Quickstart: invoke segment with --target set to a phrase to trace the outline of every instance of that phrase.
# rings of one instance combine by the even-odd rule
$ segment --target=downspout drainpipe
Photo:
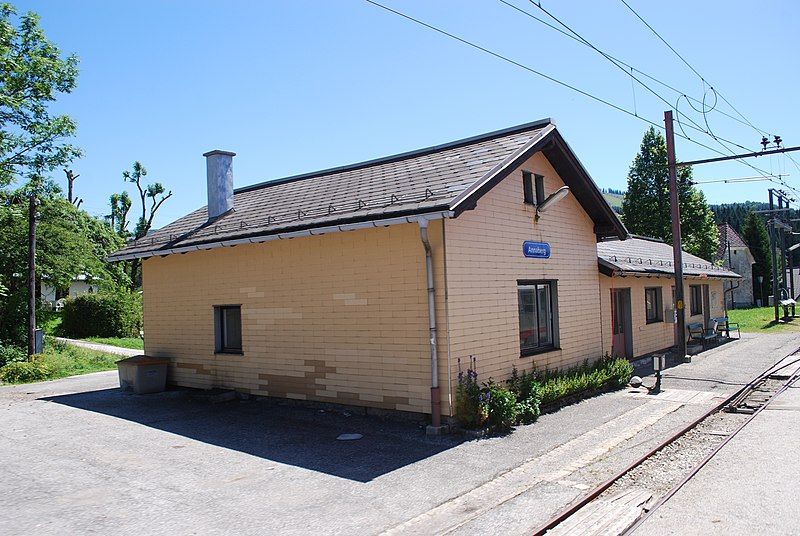
[[[419,223],[421,239],[425,249],[428,298],[429,331],[430,345],[431,373],[431,396],[432,426],[437,427],[441,426],[441,398],[438,377],[437,332],[435,310],[435,291],[433,274],[432,251],[428,234],[428,220],[424,218],[419,218],[418,223]]]

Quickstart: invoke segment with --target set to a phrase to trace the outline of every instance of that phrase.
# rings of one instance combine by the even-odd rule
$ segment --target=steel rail
[[[653,512],[665,504],[671,498],[690,480],[726,445],[746,426],[762,411],[766,408],[781,394],[800,379],[800,370],[798,370],[762,405],[752,414],[750,415],[728,435],[710,452],[677,484],[670,489],[666,494],[662,496],[639,518],[620,535],[627,535],[631,534],[638,528],[651,516]]]
[[[665,439],[655,447],[635,460],[623,469],[585,495],[577,502],[567,507],[552,517],[533,532],[534,536],[542,536],[548,531],[559,525],[585,506],[593,501],[626,474],[634,469],[694,428],[703,421],[712,415],[719,412],[745,392],[751,391],[767,377],[788,365],[775,368],[783,361],[790,356],[800,353],[800,347],[794,351],[784,356],[770,366],[723,401],[706,412],[675,433]]]

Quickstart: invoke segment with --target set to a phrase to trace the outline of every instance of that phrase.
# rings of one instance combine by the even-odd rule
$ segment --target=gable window
[[[525,356],[557,348],[558,342],[558,334],[557,293],[556,281],[519,281],[518,287],[519,329],[521,355]]]
[[[663,322],[663,310],[662,291],[661,287],[650,287],[645,289],[646,324],[659,322]]]
[[[214,306],[215,338],[215,353],[242,353],[242,339],[241,306],[239,305]]]
[[[534,174],[528,171],[523,171],[523,185],[524,201],[526,204],[537,205],[542,203],[545,197],[544,192],[544,178],[542,175]]]
[[[544,188],[544,176],[536,174],[534,177],[535,188],[536,202],[538,206],[543,203],[545,199]]]
[[[533,177],[532,173],[527,171],[523,171],[523,183],[524,203],[534,205],[536,204],[536,200],[534,196],[534,192]]]
[[[690,285],[690,312],[691,316],[703,314],[702,295],[702,289],[700,285]]]

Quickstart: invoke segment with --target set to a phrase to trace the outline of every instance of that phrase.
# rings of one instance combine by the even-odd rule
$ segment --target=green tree
[[[765,292],[768,292],[771,285],[771,257],[769,241],[769,235],[764,221],[758,215],[751,211],[745,217],[742,227],[742,238],[747,245],[755,261],[752,272],[754,294],[762,299],[762,303],[766,303],[765,297],[762,293],[762,286],[766,285]],[[764,278],[764,285],[759,285],[758,280],[759,275]]]
[[[70,93],[76,86],[78,60],[74,54],[62,59],[60,50],[47,39],[39,24],[39,16],[31,12],[18,17],[14,8],[8,4],[0,4],[0,186],[6,186],[22,177],[32,178],[64,165],[79,155],[79,150],[64,141],[75,133],[75,124],[67,115],[52,115],[48,107],[60,93]]]
[[[672,242],[671,218],[666,140],[662,134],[651,127],[644,135],[639,152],[632,163],[628,176],[628,188],[622,204],[622,218],[630,233],[662,239],[668,243]],[[713,259],[718,246],[718,235],[713,213],[709,207],[702,192],[692,186],[692,172],[690,167],[680,167],[678,171],[678,186],[683,247],[688,252],[708,260]]]
[[[134,240],[146,236],[152,227],[155,215],[164,202],[172,196],[172,191],[167,192],[162,183],[158,182],[145,185],[144,180],[147,174],[146,169],[139,161],[134,161],[131,171],[123,171],[123,179],[136,186],[140,200],[141,215],[137,222],[134,233]],[[129,262],[130,267],[129,271],[132,289],[139,288],[141,284],[140,259],[135,259]],[[124,207],[122,198],[119,198],[117,208],[119,209]],[[130,207],[130,199],[128,198],[127,210],[123,213],[127,216],[127,211]],[[114,199],[112,195],[112,217],[114,208]]]
[[[132,204],[131,198],[127,192],[123,191],[124,192],[112,194],[110,197],[111,213],[108,217],[112,227],[121,238],[127,238],[131,235],[127,228],[128,224],[128,214],[131,208]]]
[[[38,288],[44,282],[56,288],[66,289],[76,275],[83,274],[98,281],[102,288],[113,290],[129,283],[120,267],[106,263],[104,259],[112,252],[120,248],[125,243],[106,223],[90,216],[64,199],[58,187],[50,181],[44,181],[39,187],[37,254],[37,276]],[[27,249],[19,245],[27,243],[27,192],[22,189],[11,193],[0,193],[0,279],[7,288],[7,295],[0,299],[0,340],[14,344],[21,344],[25,339],[27,307],[27,286],[26,279]]]

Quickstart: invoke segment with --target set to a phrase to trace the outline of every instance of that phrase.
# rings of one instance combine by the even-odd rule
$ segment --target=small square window
[[[218,353],[242,353],[242,338],[241,305],[214,306],[215,332],[215,351]]]
[[[663,322],[663,312],[662,289],[658,287],[645,288],[646,324],[659,322]]]

